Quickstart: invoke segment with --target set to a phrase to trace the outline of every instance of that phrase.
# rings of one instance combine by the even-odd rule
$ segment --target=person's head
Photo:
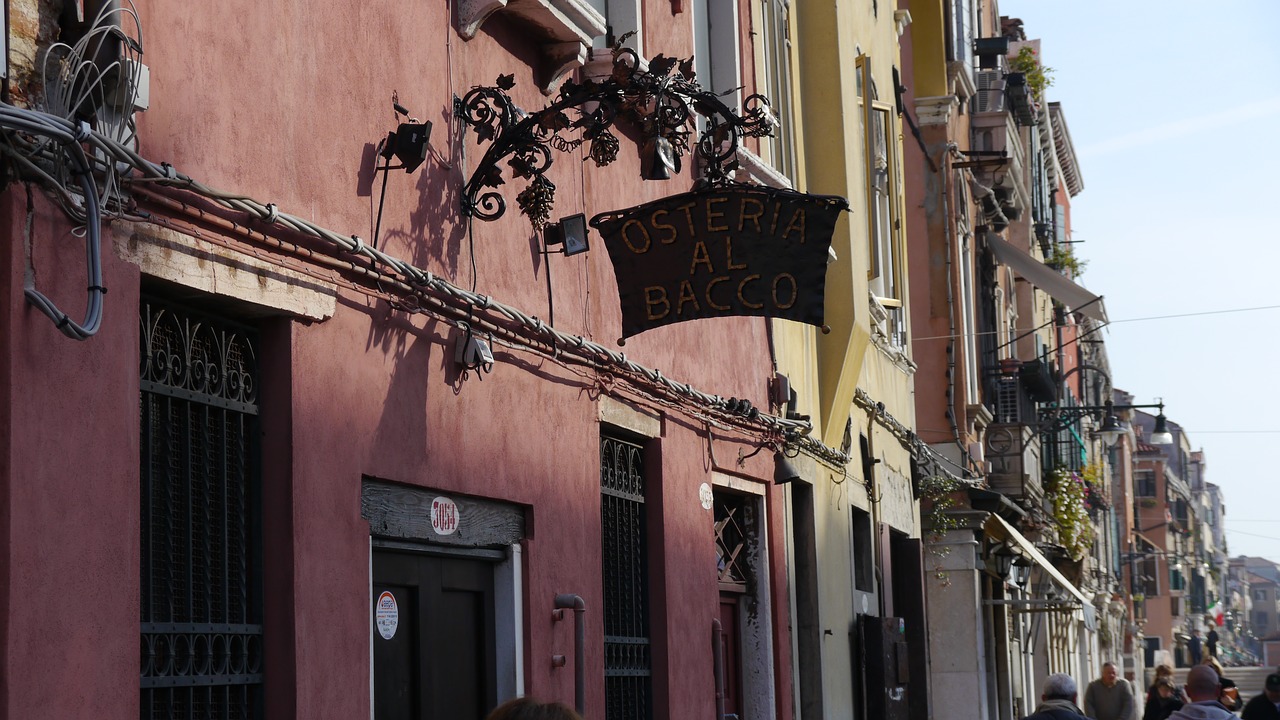
[[[1162,699],[1169,699],[1175,694],[1176,688],[1172,680],[1168,676],[1157,679],[1154,686],[1157,692]]]
[[[1219,661],[1212,656],[1208,656],[1203,660],[1202,664],[1211,667],[1220,677],[1223,673],[1223,669]]]
[[[523,697],[508,701],[497,707],[487,716],[486,720],[582,720],[581,716],[564,704],[556,702],[545,703],[539,702],[527,697]]]
[[[1174,674],[1172,666],[1165,664],[1160,664],[1155,668],[1155,673],[1157,680],[1161,678],[1171,678]]]
[[[1106,662],[1102,667],[1102,680],[1104,685],[1108,687],[1114,686],[1118,677],[1118,671],[1116,665],[1112,662]]]
[[[1267,676],[1264,687],[1264,691],[1268,699],[1273,703],[1280,703],[1280,673],[1274,673]]]
[[[1192,635],[1198,637],[1199,637],[1200,633],[1199,629],[1193,629],[1192,631]]]
[[[1046,701],[1051,700],[1068,700],[1074,703],[1077,697],[1077,686],[1075,680],[1069,675],[1062,673],[1053,673],[1046,678],[1041,698]]]
[[[1221,691],[1220,677],[1216,671],[1210,666],[1202,664],[1189,669],[1185,686],[1185,691],[1188,697],[1194,702],[1213,701],[1219,698]]]

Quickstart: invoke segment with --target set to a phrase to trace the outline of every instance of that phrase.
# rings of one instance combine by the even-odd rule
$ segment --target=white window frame
[[[613,62],[609,40],[611,30],[612,38],[615,42],[629,33],[633,33],[622,45],[633,50],[641,60],[642,65],[647,65],[647,59],[643,27],[643,9],[641,0],[584,0],[604,18],[606,32],[592,40],[591,55],[583,69],[584,77],[596,79],[611,76]]]
[[[732,108],[740,108],[742,98],[740,88],[742,84],[741,61],[739,4],[738,0],[691,0],[690,7],[695,42],[694,62],[698,80],[703,88],[718,93],[734,90],[723,97],[724,103]]]
[[[905,351],[907,335],[905,250],[901,229],[901,209],[896,201],[901,195],[900,159],[897,155],[897,130],[893,105],[875,100],[870,58],[860,54],[854,64],[861,80],[860,96],[862,136],[864,148],[868,242],[868,284],[874,333],[879,335],[893,348]],[[877,137],[877,120],[883,131],[883,137]]]
[[[793,182],[798,172],[798,154],[793,127],[792,107],[793,89],[792,52],[790,22],[791,0],[759,0],[752,5],[757,16],[753,20],[757,47],[755,52],[757,85],[770,102],[772,112],[780,122],[770,137],[761,138],[761,157],[780,175]]]
[[[972,404],[980,397],[979,368],[980,363],[978,357],[975,300],[974,266],[973,262],[972,233],[963,225],[959,228],[961,239],[960,247],[961,267],[962,321],[963,345],[965,349],[965,377],[967,396]]]

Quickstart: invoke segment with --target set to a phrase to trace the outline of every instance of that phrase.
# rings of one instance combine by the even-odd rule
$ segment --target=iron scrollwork
[[[183,316],[164,306],[144,304],[141,316],[141,380],[159,386],[192,393],[213,402],[236,403],[252,406],[257,402],[257,372],[254,345],[245,334],[188,316]]]
[[[555,184],[545,175],[553,162],[552,150],[569,153],[587,144],[587,156],[600,168],[615,161],[621,144],[612,129],[620,117],[637,123],[645,139],[644,154],[664,157],[678,173],[681,158],[689,152],[689,137],[693,134],[696,115],[706,119],[696,145],[702,168],[700,183],[715,186],[729,183],[737,167],[736,156],[742,138],[770,136],[778,123],[765,96],[756,94],[744,98],[742,115],[727,105],[717,93],[703,89],[696,79],[692,58],[681,60],[660,55],[652,59],[645,70],[637,53],[622,46],[625,35],[613,49],[613,73],[604,80],[565,81],[555,101],[541,110],[530,114],[516,105],[507,93],[515,85],[513,75],[499,76],[494,86],[475,87],[456,103],[455,114],[477,134],[477,143],[490,142],[487,150],[464,188],[462,201],[464,213],[490,222],[505,214],[506,202],[496,188],[504,184],[504,161],[514,179],[527,178],[528,184],[516,197],[520,209],[540,231],[548,221],[554,204]],[[570,120],[569,110],[578,112],[577,120]]]

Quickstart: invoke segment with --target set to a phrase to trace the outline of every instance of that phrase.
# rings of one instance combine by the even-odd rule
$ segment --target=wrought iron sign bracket
[[[613,50],[613,74],[604,80],[565,81],[555,99],[543,109],[531,114],[515,104],[508,93],[516,84],[512,75],[502,75],[493,86],[475,87],[454,104],[454,113],[477,135],[477,142],[489,142],[485,153],[462,190],[462,213],[490,222],[504,215],[507,203],[497,189],[509,179],[525,179],[528,185],[517,194],[516,202],[537,231],[547,225],[554,206],[555,184],[545,175],[553,162],[552,151],[571,152],[587,144],[587,155],[599,168],[614,162],[621,144],[612,130],[620,117],[636,123],[645,139],[641,151],[646,179],[666,179],[680,168],[680,158],[687,153],[696,115],[706,119],[696,145],[705,187],[731,184],[741,138],[769,136],[777,122],[764,95],[751,95],[744,100],[741,116],[723,102],[720,96],[701,87],[695,77],[692,58],[681,60],[658,55],[644,68],[638,54],[622,45],[630,35],[621,37]],[[577,110],[578,119],[571,119],[568,110]]]

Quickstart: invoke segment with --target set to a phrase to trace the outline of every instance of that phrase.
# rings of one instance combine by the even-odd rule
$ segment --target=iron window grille
[[[145,299],[141,307],[141,488],[141,717],[145,719],[244,719],[261,717],[263,637],[261,596],[256,341],[249,329]]]
[[[601,437],[602,537],[606,720],[649,720],[652,716],[652,662],[651,658],[645,484],[642,447],[612,437]]]
[[[754,519],[751,504],[742,496],[716,491],[714,495],[714,526],[717,555],[717,572],[720,589],[741,592],[748,592],[751,578],[749,538],[754,531]]]

